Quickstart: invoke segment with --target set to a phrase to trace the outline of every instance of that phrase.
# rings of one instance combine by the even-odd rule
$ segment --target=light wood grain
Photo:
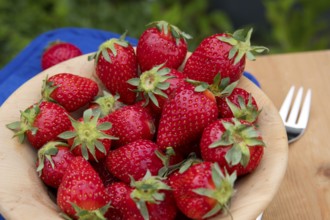
[[[0,174],[1,178],[0,185],[0,211],[7,219],[21,219],[23,215],[25,219],[60,219],[58,216],[58,209],[48,196],[45,188],[39,179],[35,171],[35,151],[27,144],[22,145],[18,143],[17,139],[12,139],[13,133],[4,126],[10,122],[19,120],[19,110],[23,110],[35,102],[39,100],[42,81],[46,75],[50,76],[62,72],[69,72],[89,77],[93,77],[93,62],[87,62],[87,55],[64,62],[60,65],[55,66],[41,73],[27,82],[15,92],[10,97],[3,105],[0,110]],[[255,219],[259,213],[269,205],[276,193],[284,176],[287,164],[288,149],[285,130],[275,107],[266,95],[246,78],[242,78],[239,86],[244,88],[252,93],[256,99],[259,105],[264,107],[259,119],[260,129],[267,145],[264,156],[258,169],[252,174],[246,176],[239,180],[237,184],[237,192],[232,201],[231,212],[235,220]],[[230,216],[219,216],[214,219],[230,219]]]
[[[290,145],[289,150],[289,156],[288,169],[284,180],[277,195],[265,212],[264,216],[264,220],[330,220],[330,147],[329,143],[330,127],[330,107],[329,103],[330,91],[330,50],[324,51],[297,53],[259,57],[257,61],[248,63],[246,69],[255,75],[260,82],[263,90],[273,102],[278,109],[279,109],[284,98],[291,85],[301,86],[312,89],[312,105],[308,127],[305,133],[300,140]]]

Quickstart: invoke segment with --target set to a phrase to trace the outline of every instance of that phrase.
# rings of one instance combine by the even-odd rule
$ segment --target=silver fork
[[[288,142],[291,143],[300,138],[303,134],[306,129],[308,123],[309,115],[311,104],[311,89],[308,89],[302,107],[301,107],[303,92],[303,87],[299,88],[294,102],[291,109],[291,105],[293,98],[295,88],[296,87],[292,86],[289,91],[280,109],[279,113],[284,123],[286,130],[288,138]]]
[[[280,109],[279,113],[284,123],[288,139],[288,143],[291,143],[300,138],[303,134],[307,127],[309,116],[311,105],[311,98],[312,94],[311,89],[308,89],[303,103],[302,108],[301,106],[303,94],[303,87],[299,88],[295,99],[292,105],[295,87],[292,85]],[[258,220],[262,220],[263,212],[255,219]]]

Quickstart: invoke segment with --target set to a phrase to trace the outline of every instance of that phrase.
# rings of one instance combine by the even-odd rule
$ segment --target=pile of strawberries
[[[191,37],[176,27],[164,21],[159,21],[151,24],[140,36],[136,50],[125,40],[125,36],[104,42],[96,53],[88,57],[94,61],[95,73],[99,82],[71,73],[58,73],[45,79],[41,89],[42,99],[21,112],[20,121],[8,124],[8,128],[13,130],[21,142],[26,138],[32,147],[38,150],[38,158],[36,162],[36,171],[45,184],[57,190],[57,203],[66,219],[153,219],[157,220],[186,219],[204,219],[229,211],[229,203],[235,192],[235,179],[254,171],[261,161],[264,150],[264,143],[256,124],[260,111],[252,94],[236,86],[244,70],[246,58],[254,60],[254,54],[268,50],[262,46],[250,46],[251,30],[239,30],[232,34],[225,33],[215,34],[204,39],[182,66],[187,55],[187,42]]]

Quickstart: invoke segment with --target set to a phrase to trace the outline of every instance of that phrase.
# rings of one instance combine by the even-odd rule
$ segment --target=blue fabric
[[[242,74],[249,79],[251,81],[257,86],[260,88],[261,88],[261,86],[259,82],[256,78],[255,76],[250,73],[246,71]]]
[[[62,28],[53,30],[40,35],[34,40],[22,51],[8,64],[4,68],[0,70],[0,105],[18,88],[25,82],[37,74],[42,71],[41,66],[41,56],[45,47],[53,41],[58,40],[72,43],[79,47],[84,54],[96,51],[101,43],[111,38],[116,38],[120,37],[120,34],[95,29],[83,28],[67,27],[69,28]],[[244,71],[244,76],[245,76],[258,86],[260,87],[260,84],[256,78],[250,73]],[[137,39],[127,37],[126,40],[130,42],[135,47],[137,43]],[[0,214],[0,220],[4,220],[2,216]]]
[[[120,34],[95,29],[83,28],[74,28],[70,27],[68,28],[62,28],[53,30],[40,35],[34,40],[9,63],[4,68],[0,70],[0,105],[19,87],[26,81],[42,71],[41,66],[41,56],[45,47],[53,41],[58,40],[72,43],[79,47],[84,54],[97,51],[99,45],[110,38],[116,38],[120,37]],[[137,40],[133,38],[128,37],[125,39],[135,46],[137,44]]]

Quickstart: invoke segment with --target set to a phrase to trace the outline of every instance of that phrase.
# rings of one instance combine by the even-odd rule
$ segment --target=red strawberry
[[[241,29],[232,34],[222,33],[213,35],[204,39],[188,59],[185,65],[183,73],[187,75],[191,79],[205,82],[211,84],[216,74],[220,73],[223,78],[229,77],[231,82],[235,82],[241,77],[245,67],[245,59],[255,60],[253,53],[259,53],[269,49],[261,46],[251,46],[250,41],[252,29],[247,32]]]
[[[235,88],[229,96],[217,98],[218,108],[220,117],[225,118],[230,118],[234,117],[238,119],[244,120],[249,122],[252,123],[256,122],[257,119],[260,112],[258,109],[258,106],[253,96],[248,92],[244,89],[240,88]]]
[[[147,172],[143,179],[139,181],[132,180],[131,187],[123,183],[115,183],[108,187],[107,191],[110,198],[110,202],[113,208],[122,215],[124,220],[141,220],[145,219],[156,220],[172,220],[175,218],[177,211],[174,199],[169,187],[162,178],[155,176],[151,176],[150,172]]]
[[[230,174],[236,171],[238,177],[251,172],[257,168],[262,158],[264,151],[264,145],[265,145],[259,132],[251,123],[233,118],[228,118],[226,119],[221,119],[214,122],[205,128],[200,143],[202,158],[206,161],[217,162],[221,167],[225,167]]]
[[[69,129],[71,124],[67,111],[62,107],[57,104],[50,102],[44,101],[40,102],[31,106],[21,113],[20,121],[11,123],[6,127],[16,132],[14,136],[18,137],[20,142],[23,142],[26,136],[31,145],[38,150],[40,148],[48,142],[54,140],[58,140],[57,136],[61,133]]]
[[[95,161],[90,161],[90,163],[93,167],[94,169],[99,175],[103,182],[106,187],[110,185],[115,182],[116,182],[120,181],[114,175],[110,173],[106,166],[106,159],[104,158],[97,162]]]
[[[216,163],[202,162],[193,165],[182,173],[176,172],[169,177],[169,185],[172,187],[175,200],[177,205],[181,212],[185,214],[188,217],[194,219],[205,219],[216,215],[220,213],[224,210],[228,210],[228,204],[234,193],[234,182],[236,179],[235,173],[230,176],[226,173],[224,175]]]
[[[157,175],[160,169],[172,161],[168,162],[172,154],[167,155],[167,157],[160,152],[156,144],[149,140],[142,140],[142,139],[133,142],[114,150],[110,151],[106,159],[106,164],[108,169],[111,173],[122,181],[126,183],[130,183],[130,176],[137,180],[141,179],[145,174],[148,169],[153,175]]]
[[[106,212],[104,216],[107,218],[105,219],[112,220],[125,220],[123,216],[120,211],[116,209],[111,206],[110,207],[107,212]]]
[[[65,42],[56,41],[54,42],[48,46],[42,55],[41,62],[42,69],[44,70],[54,65],[69,59],[82,55],[82,53],[80,49],[76,46],[74,44]]]
[[[89,57],[89,60],[94,59],[96,73],[99,78],[104,86],[114,95],[118,93],[121,101],[127,104],[131,104],[135,102],[136,94],[132,91],[136,88],[126,82],[128,80],[138,76],[138,65],[134,50],[132,46],[128,42],[124,40],[125,34],[118,39],[114,38],[107,41],[100,45],[98,52]]]
[[[133,85],[137,87],[137,92],[142,95],[146,102],[145,104],[148,105],[150,99],[151,101],[151,107],[154,113],[158,116],[161,112],[163,108],[165,102],[170,94],[172,94],[177,88],[185,83],[185,77],[182,73],[175,69],[163,68],[164,64],[156,66],[151,69],[144,72],[140,75],[140,78],[134,78],[129,80],[128,82]]]
[[[74,157],[70,150],[66,144],[62,142],[53,142],[51,141],[38,150],[38,159],[36,163],[38,173],[43,182],[49,186],[56,188],[58,188],[62,180],[64,174],[69,164]]]
[[[105,188],[100,178],[97,173],[89,163],[83,158],[78,156],[78,157],[73,158],[65,173],[61,183],[58,189],[57,198],[57,203],[61,210],[65,213],[71,217],[75,219],[90,219],[101,219],[100,216],[104,216],[109,207],[108,201],[108,197],[105,191]]]
[[[216,102],[214,95],[208,90],[201,92],[195,91],[195,87],[187,83],[186,85],[179,87],[173,95],[169,97],[169,98],[165,104],[162,112],[159,124],[157,138],[157,143],[162,150],[169,146],[173,147],[174,150],[180,152],[185,155],[187,150],[186,148],[193,144],[194,142],[198,142],[204,129],[208,124],[217,119],[218,113]]]
[[[115,111],[102,119],[104,121],[110,122],[112,125],[111,131],[114,136],[118,138],[118,140],[113,141],[114,146],[117,147],[122,146],[137,140],[142,139],[146,139],[150,140],[153,139],[155,131],[154,119],[149,111],[138,103],[137,104],[123,107]]]
[[[100,112],[93,114],[92,109],[88,109],[83,113],[83,117],[77,121],[71,118],[72,127],[67,131],[60,134],[59,137],[67,140],[70,146],[73,153],[78,156],[83,156],[86,160],[97,161],[103,158],[105,158],[109,151],[111,146],[111,140],[116,138],[111,135],[111,123],[99,118]]]
[[[67,111],[71,112],[76,110],[92,101],[97,94],[99,90],[96,82],[88,78],[76,75],[69,73],[59,73],[49,78],[44,80],[42,91],[42,95],[45,100],[52,101],[57,103],[63,106]]]
[[[138,211],[134,202],[130,197],[130,193],[132,190],[128,185],[122,182],[116,182],[106,187],[106,192],[109,198],[109,202],[111,206],[106,214],[107,219],[124,220],[126,220],[123,215],[125,213],[129,213],[129,210],[133,210],[137,213],[139,212]]]
[[[159,21],[151,23],[154,27],[149,28],[143,32],[139,39],[137,47],[137,58],[142,72],[149,70],[153,67],[165,63],[166,67],[177,69],[182,63],[186,56],[187,52],[187,45],[186,40],[192,37],[185,33],[175,26],[168,23],[164,21]]]

